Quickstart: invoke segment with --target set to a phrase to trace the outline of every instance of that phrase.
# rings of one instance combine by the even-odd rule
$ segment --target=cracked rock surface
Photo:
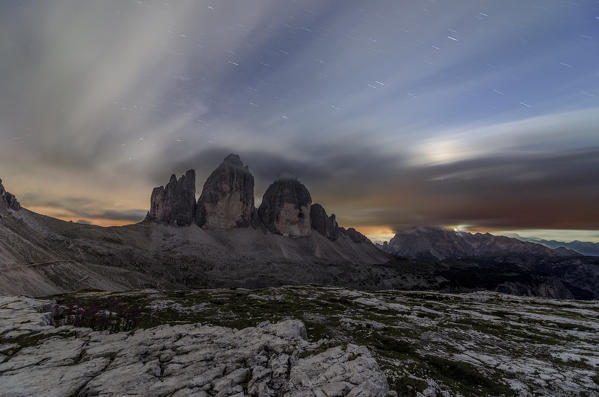
[[[67,325],[55,326],[51,322],[60,308],[52,301],[17,297],[0,297],[0,395],[5,396],[110,396],[114,395],[143,396],[281,396],[386,396],[388,389],[387,381],[367,348],[350,344],[332,347],[307,342],[305,325],[300,320],[286,320],[275,323],[266,322],[239,330],[198,324],[164,325],[127,332],[110,333]]]

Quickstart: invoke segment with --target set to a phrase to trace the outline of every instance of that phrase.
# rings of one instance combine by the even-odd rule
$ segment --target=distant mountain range
[[[528,238],[521,236],[517,234],[510,234],[509,236],[517,239],[523,241],[535,243],[540,244],[553,249],[564,248],[571,250],[583,255],[590,256],[599,256],[599,243],[587,242],[577,240],[569,242],[565,242],[553,240],[548,240],[537,238]]]
[[[469,233],[437,227],[415,227],[397,233],[390,241],[378,246],[385,252],[402,257],[420,259],[435,259],[442,260],[450,258],[464,258],[502,256],[512,254],[538,256],[576,256],[580,253],[561,247],[553,249],[537,243],[522,241],[518,239],[502,236],[497,236],[487,233]]]

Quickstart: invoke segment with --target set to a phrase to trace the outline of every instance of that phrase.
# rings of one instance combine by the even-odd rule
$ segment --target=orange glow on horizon
[[[387,241],[394,237],[395,233],[393,229],[386,225],[379,225],[375,226],[353,226],[356,230],[363,234],[373,241]]]
[[[120,220],[100,218],[96,218],[76,217],[66,211],[61,209],[57,209],[53,207],[32,206],[26,209],[28,209],[33,212],[68,222],[78,223],[80,221],[88,222],[92,225],[106,227],[128,225],[138,223],[130,220]]]

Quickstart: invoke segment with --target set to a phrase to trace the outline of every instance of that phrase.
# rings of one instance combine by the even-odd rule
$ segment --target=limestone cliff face
[[[333,241],[337,240],[339,236],[340,229],[336,221],[335,215],[333,214],[329,217],[326,212],[322,205],[318,204],[313,204],[310,209],[311,227],[319,233]]]
[[[188,170],[186,174],[177,179],[175,175],[172,175],[167,185],[154,188],[151,197],[151,207],[146,220],[181,226],[187,226],[192,224],[195,216],[195,170]]]
[[[309,236],[311,232],[310,210],[312,201],[310,194],[306,187],[298,181],[294,179],[280,179],[271,184],[264,194],[258,213],[260,219],[269,231],[286,236],[295,237]]]
[[[252,223],[252,218],[255,212],[254,199],[254,177],[236,154],[230,154],[208,178],[203,187],[202,193],[198,201],[196,213],[196,223],[203,228],[212,229],[228,229],[238,227],[249,227]]]
[[[0,208],[6,208],[14,210],[19,210],[21,207],[15,196],[5,190],[2,184],[2,180],[0,178]]]

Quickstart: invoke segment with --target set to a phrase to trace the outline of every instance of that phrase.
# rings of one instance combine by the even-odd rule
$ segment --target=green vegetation
[[[430,376],[435,379],[440,380],[445,384],[452,385],[454,390],[457,390],[466,395],[477,395],[494,396],[509,395],[512,391],[506,384],[500,381],[498,376],[490,376],[487,374],[483,374],[472,365],[462,362],[448,360],[440,357],[427,355],[423,357],[423,362],[427,364],[431,372]]]
[[[385,291],[371,294],[331,288],[305,286],[256,290],[234,289],[174,291],[143,291],[124,293],[81,292],[52,297],[64,308],[56,316],[56,324],[69,324],[113,332],[130,331],[166,324],[200,323],[240,329],[267,321],[274,322],[290,318],[301,319],[306,326],[309,340],[322,342],[313,350],[302,353],[302,357],[313,355],[332,347],[351,343],[368,347],[385,373],[391,388],[401,396],[413,396],[431,386],[426,379],[433,379],[438,390],[447,390],[467,396],[508,396],[514,394],[504,380],[515,376],[497,369],[495,365],[473,358],[466,362],[463,358],[476,340],[476,354],[483,351],[487,356],[511,354],[512,360],[532,360],[563,371],[593,370],[586,360],[561,361],[552,357],[549,350],[562,348],[571,340],[580,340],[579,332],[599,329],[585,317],[569,311],[566,319],[577,320],[576,324],[564,326],[536,319],[538,315],[559,316],[557,312],[566,308],[540,304],[538,299],[524,301],[520,298],[489,293],[476,300],[460,295],[420,292]],[[599,313],[599,307],[586,305],[585,309]],[[573,302],[568,309],[578,309]],[[599,344],[598,337],[589,343]]]

